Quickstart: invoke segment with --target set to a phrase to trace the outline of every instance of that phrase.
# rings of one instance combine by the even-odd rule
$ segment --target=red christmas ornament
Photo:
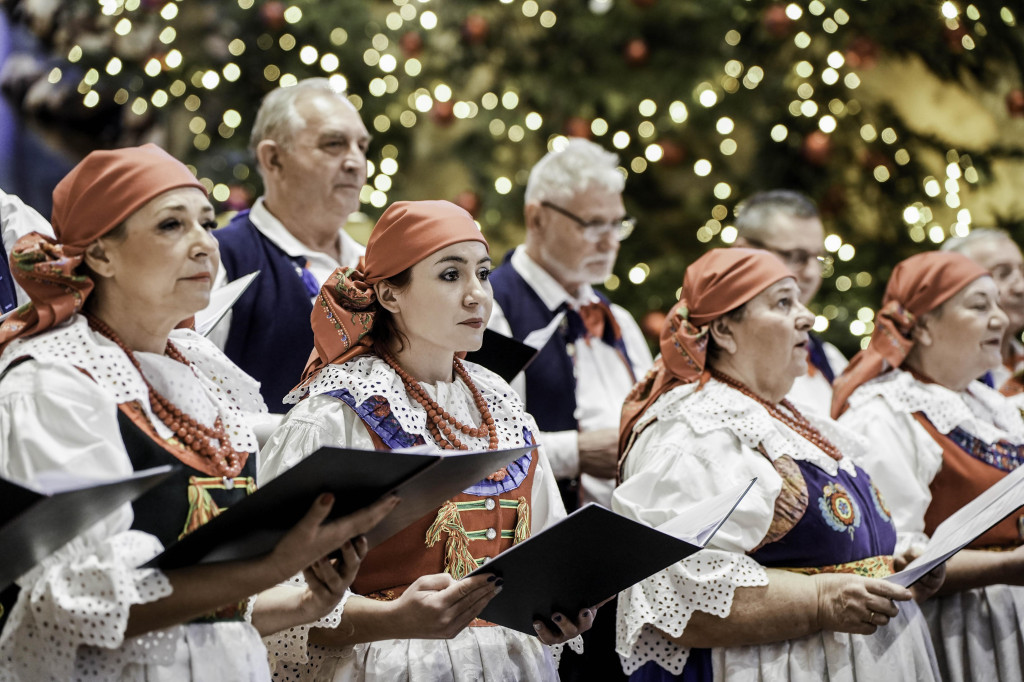
[[[645,65],[649,58],[649,49],[647,43],[642,39],[638,38],[629,41],[624,50],[624,57],[627,64],[631,67],[639,67]]]
[[[845,52],[845,60],[848,66],[854,69],[868,69],[876,65],[878,60],[879,49],[878,44],[869,38],[864,36],[860,36],[850,41]]]
[[[564,128],[564,133],[568,136],[589,139],[591,136],[591,123],[582,117],[575,116],[569,118],[566,122]]]
[[[809,134],[804,138],[802,149],[802,155],[809,163],[820,166],[824,166],[828,162],[831,152],[832,145],[830,136],[819,130],[815,130]]]
[[[283,28],[285,24],[285,20],[284,16],[285,8],[284,3],[275,0],[263,4],[260,8],[260,16],[265,26],[270,29],[277,31]]]
[[[409,31],[402,35],[399,41],[400,48],[406,58],[413,58],[419,55],[423,46],[423,40],[421,35],[415,31]]]
[[[679,164],[686,158],[686,150],[682,145],[672,140],[659,141],[663,154],[660,164],[666,166],[674,166]]]
[[[1008,93],[1006,97],[1006,104],[1009,114],[1014,117],[1024,117],[1024,90],[1016,89]]]
[[[250,208],[253,202],[253,197],[250,189],[242,185],[231,185],[229,188],[229,195],[226,201],[222,205],[223,210],[228,211],[241,211]]]
[[[467,43],[476,45],[484,42],[488,36],[489,30],[489,24],[485,18],[477,14],[471,14],[467,16],[462,28],[462,34],[463,38]]]
[[[447,102],[435,101],[432,111],[432,117],[435,123],[443,127],[447,127],[454,120],[453,105],[450,101]]]
[[[454,203],[465,210],[476,219],[481,206],[479,197],[474,191],[466,190],[459,193],[454,199]]]
[[[762,24],[769,35],[777,39],[785,38],[789,33],[792,27],[792,20],[787,16],[785,7],[782,5],[772,5],[765,10],[762,16]]]

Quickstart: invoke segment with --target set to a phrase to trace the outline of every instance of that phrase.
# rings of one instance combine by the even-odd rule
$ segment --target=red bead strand
[[[174,434],[185,447],[201,457],[210,461],[220,476],[235,477],[241,470],[244,462],[240,454],[233,449],[219,414],[212,428],[198,422],[156,391],[145,376],[139,363],[133,352],[108,325],[94,316],[87,314],[89,325],[98,333],[112,341],[127,355],[148,388],[150,405],[153,412]],[[168,357],[187,366],[191,364],[178,349],[167,340],[165,352]],[[214,446],[211,441],[215,439],[219,445]]]
[[[762,405],[769,413],[773,417],[813,444],[834,460],[841,460],[843,456],[837,447],[832,443],[805,418],[788,400],[784,399],[778,404],[770,403],[759,396],[742,383],[712,368],[709,373],[717,380],[742,393]],[[780,404],[786,411],[779,409]]]

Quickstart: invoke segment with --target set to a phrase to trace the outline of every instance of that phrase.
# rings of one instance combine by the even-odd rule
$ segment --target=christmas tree
[[[817,329],[849,354],[867,340],[884,283],[895,261],[980,225],[1001,225],[1024,237],[1024,202],[1014,190],[1024,179],[1024,40],[1019,7],[1005,1],[863,0],[791,2],[648,0],[331,0],[189,2],[141,0],[24,0],[6,5],[11,16],[29,26],[53,57],[34,78],[9,89],[27,115],[43,120],[77,150],[156,140],[194,167],[217,201],[229,208],[243,206],[261,191],[246,146],[255,110],[266,91],[311,76],[326,76],[348,92],[374,136],[368,184],[363,191],[367,225],[394,199],[444,198],[456,201],[478,218],[497,255],[521,238],[522,193],[531,164],[569,136],[588,137],[619,153],[627,179],[626,204],[640,226],[623,247],[607,290],[639,318],[665,310],[675,301],[685,265],[709,247],[731,243],[733,210],[739,200],[758,190],[785,186],[803,191],[820,203],[835,261],[814,306]]]

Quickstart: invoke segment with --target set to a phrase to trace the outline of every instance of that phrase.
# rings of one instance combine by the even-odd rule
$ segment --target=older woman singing
[[[245,414],[264,409],[256,384],[201,335],[175,327],[207,305],[218,258],[213,209],[201,184],[184,165],[154,145],[89,154],[55,189],[53,221],[57,242],[38,234],[23,236],[12,253],[12,271],[32,299],[0,325],[0,475],[25,482],[48,470],[88,479],[126,476],[136,469],[174,462],[179,472],[136,502],[103,519],[18,580],[20,591],[0,638],[0,678],[19,680],[121,679],[130,680],[270,680],[270,674],[259,634],[314,620],[332,611],[354,576],[366,542],[350,542],[394,507],[391,499],[347,518],[323,524],[333,502],[325,495],[265,558],[165,571],[137,567],[254,488],[256,440]],[[274,586],[301,570],[307,579],[306,589]],[[345,567],[340,572],[324,557],[342,547]],[[131,432],[134,446],[127,450],[122,435]],[[247,598],[268,588],[253,605]]]
[[[924,598],[942,582],[939,573],[911,591],[880,579],[892,572],[896,534],[885,503],[868,476],[849,457],[864,447],[856,435],[825,418],[805,416],[785,398],[795,378],[806,371],[807,335],[814,317],[799,301],[799,289],[789,270],[769,251],[731,249],[708,252],[686,269],[681,299],[671,311],[661,336],[661,358],[627,401],[623,412],[621,483],[612,501],[619,512],[656,526],[705,498],[757,476],[757,482],[706,549],[620,593],[618,651],[633,680],[837,680],[937,680],[932,644],[914,597]]]
[[[842,415],[840,422],[866,435],[874,446],[858,461],[868,470],[889,502],[902,547],[925,540],[943,520],[1024,462],[1024,420],[1013,402],[976,379],[1002,363],[1001,346],[1008,316],[999,308],[999,289],[987,270],[959,253],[929,252],[904,259],[893,271],[869,346],[856,357],[837,383],[832,413]],[[1020,509],[947,562],[947,578],[938,597],[921,604],[931,629],[944,680],[1024,680],[1024,645],[1020,636],[1024,613],[1024,517]]]

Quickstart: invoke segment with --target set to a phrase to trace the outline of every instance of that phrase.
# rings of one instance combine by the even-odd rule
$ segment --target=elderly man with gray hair
[[[261,273],[211,335],[233,361],[262,384],[261,392],[271,412],[285,412],[282,399],[298,381],[314,342],[309,320],[313,300],[324,282],[338,266],[355,266],[365,250],[343,230],[349,215],[359,209],[359,195],[367,176],[366,154],[370,136],[354,106],[324,78],[308,78],[291,87],[277,88],[265,97],[257,113],[250,141],[266,190],[249,211],[241,212],[225,227],[213,233],[219,242],[223,267],[218,274],[219,285],[259,269]]]
[[[566,145],[547,154],[532,167],[525,193],[526,242],[510,252],[490,277],[494,292],[494,307],[488,327],[522,341],[532,332],[546,327],[564,311],[563,321],[529,366],[512,384],[522,397],[541,430],[536,439],[544,445],[568,512],[585,502],[595,501],[609,507],[618,461],[618,426],[623,399],[653,363],[641,330],[626,310],[613,304],[591,285],[604,282],[611,275],[621,241],[630,235],[634,225],[626,213],[622,198],[625,180],[616,155],[587,140],[572,137]],[[563,655],[561,679],[616,679],[608,675],[620,665],[614,653],[614,612],[610,604],[604,607],[594,629],[585,635],[586,653],[582,661]]]
[[[755,193],[738,205],[736,211],[737,237],[733,245],[767,250],[779,257],[796,278],[800,293],[800,302],[806,307],[814,297],[822,284],[822,270],[830,261],[824,249],[824,228],[817,208],[812,200],[800,192],[787,189],[776,189]],[[827,412],[831,403],[833,380],[840,375],[848,363],[839,349],[811,333],[808,346],[808,373],[796,379],[787,397],[806,408]]]
[[[1003,365],[987,374],[983,379],[991,386],[1010,396],[1024,393],[1024,346],[1019,338],[1024,327],[1024,260],[1020,249],[1009,233],[1002,229],[982,227],[973,229],[967,236],[948,240],[942,245],[942,250],[962,253],[989,271],[999,290],[999,304],[1009,319],[1002,343]]]

